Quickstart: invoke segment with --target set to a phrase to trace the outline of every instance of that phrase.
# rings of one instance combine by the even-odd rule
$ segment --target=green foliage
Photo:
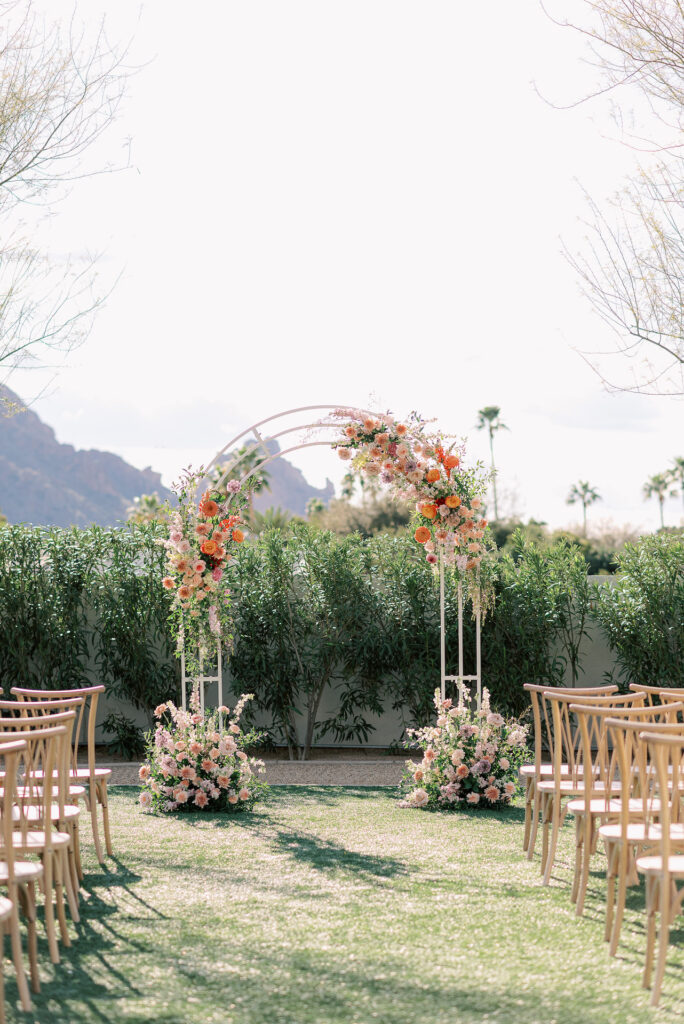
[[[91,684],[95,676],[115,695],[145,709],[178,690],[178,676],[168,624],[169,598],[159,585],[164,566],[164,553],[157,541],[164,531],[157,523],[152,523],[105,530],[98,527],[66,530],[11,526],[0,528],[0,681],[6,693],[17,682],[41,688],[59,688]]]
[[[118,755],[127,760],[140,760],[145,750],[145,742],[142,731],[133,721],[124,714],[119,712],[112,712],[105,717],[102,723],[102,729],[105,734],[111,734],[113,738],[109,740],[107,746],[111,752]]]
[[[615,586],[604,585],[596,589],[595,615],[605,633],[617,659],[620,681],[625,685],[636,682],[667,686],[684,686],[684,534],[680,531],[644,537],[637,543],[627,545],[619,560],[619,575]]]

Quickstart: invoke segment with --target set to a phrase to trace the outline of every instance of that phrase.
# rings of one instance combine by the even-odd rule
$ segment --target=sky
[[[79,181],[48,222],[35,229],[52,254],[98,252],[101,287],[116,282],[85,343],[54,372],[19,371],[8,382],[68,444],[116,452],[138,467],[153,466],[169,485],[185,465],[206,463],[231,437],[255,422],[292,407],[330,403],[391,410],[400,417],[415,408],[447,434],[468,437],[469,458],[489,460],[487,437],[475,429],[478,408],[497,404],[507,427],[494,440],[502,511],[560,526],[579,522],[579,511],[565,502],[571,484],[583,478],[603,496],[588,514],[595,524],[612,521],[646,530],[658,527],[657,503],[642,500],[642,483],[684,452],[681,400],[608,393],[580,352],[613,347],[612,334],[591,309],[561,251],[583,247],[586,191],[602,204],[620,187],[638,157],[619,140],[602,100],[565,109],[597,83],[579,34],[554,26],[535,0],[492,0],[487,4],[407,0],[205,0],[200,6],[168,0],[91,1],[76,12],[94,32],[104,11],[111,39],[131,41],[129,60],[137,66],[118,116],[88,159],[129,163],[128,169]],[[314,485],[340,481],[342,467],[331,452],[319,446],[291,457]],[[50,17],[69,22],[73,4],[41,0]],[[666,523],[680,522],[682,499],[668,500]],[[579,0],[564,5],[582,14]]]

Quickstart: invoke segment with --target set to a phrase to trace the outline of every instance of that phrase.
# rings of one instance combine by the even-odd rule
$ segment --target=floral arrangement
[[[179,651],[185,642],[186,651],[206,651],[215,645],[217,638],[222,637],[225,648],[229,647],[231,638],[227,627],[230,621],[230,591],[226,571],[235,549],[244,539],[242,512],[248,500],[238,481],[227,481],[227,495],[215,490],[206,490],[197,505],[195,497],[198,484],[203,478],[205,472],[201,469],[195,473],[188,471],[174,487],[178,496],[178,506],[169,513],[169,537],[163,543],[167,551],[167,574],[162,581],[163,588],[173,592],[171,612],[178,638]]]
[[[256,733],[242,733],[239,723],[244,706],[253,695],[242,695],[231,716],[228,707],[222,706],[211,712],[201,713],[198,692],[195,688],[191,698],[189,711],[179,709],[171,701],[159,705],[153,714],[160,720],[155,731],[148,734],[145,762],[140,767],[139,774],[143,787],[140,797],[140,805],[144,811],[172,812],[208,810],[216,812],[236,812],[250,809],[268,787],[257,776],[264,768],[263,761],[248,757],[244,749],[259,739]]]
[[[507,721],[499,714],[491,710],[489,692],[484,688],[480,711],[471,710],[466,700],[469,692],[461,683],[457,705],[449,699],[441,700],[440,691],[436,691],[434,701],[437,713],[437,726],[408,731],[411,737],[407,745],[423,749],[422,763],[407,761],[405,773],[400,787],[403,794],[400,806],[433,810],[453,809],[464,806],[500,807],[509,803],[518,791],[518,769],[531,756],[527,746],[527,727],[514,720]]]
[[[445,438],[426,432],[427,424],[414,412],[405,423],[397,422],[392,415],[370,416],[361,410],[339,409],[332,414],[333,422],[341,420],[339,439],[332,443],[341,459],[350,462],[353,469],[363,475],[376,478],[390,486],[397,497],[414,504],[414,539],[423,546],[428,563],[437,564],[441,555],[445,564],[453,566],[466,581],[471,592],[481,589],[484,581],[480,578],[481,563],[492,543],[487,521],[482,516],[483,498],[490,478],[480,462],[468,469],[464,464],[465,447],[463,443],[446,444]]]

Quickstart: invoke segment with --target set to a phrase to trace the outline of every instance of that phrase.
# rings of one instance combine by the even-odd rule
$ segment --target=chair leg
[[[647,921],[646,932],[647,936],[644,969],[642,980],[642,984],[645,989],[650,988],[655,944],[657,898],[658,894],[657,879],[651,875],[646,877],[646,899]]]
[[[525,781],[525,814],[524,823],[523,846],[523,852],[527,852],[530,838],[532,809],[531,808],[531,790],[533,779],[529,777]]]
[[[61,867],[61,879],[67,898],[70,914],[74,923],[80,922],[80,915],[78,903],[78,890],[74,885],[73,873],[71,869],[69,855],[67,851],[63,851],[63,855]]]
[[[584,847],[584,815],[580,814],[575,814],[575,856],[573,882],[571,892],[571,902],[576,903],[579,891],[582,867]]]
[[[651,1006],[656,1006],[659,1001],[665,969],[669,944],[671,889],[671,884],[665,876],[660,883],[660,925],[658,954],[651,999]]]
[[[543,885],[549,885],[554,864],[559,834],[564,815],[562,812],[561,802],[554,797],[551,801],[552,806],[551,821],[551,833],[549,846],[544,867],[544,872]]]
[[[576,904],[576,916],[582,916],[584,907],[585,898],[588,886],[591,858],[594,842],[594,816],[587,811],[584,815],[584,829],[582,869],[580,878],[580,882]]]
[[[100,864],[104,863],[104,859],[100,840],[97,816],[98,794],[98,788],[95,779],[91,777],[89,789],[89,797],[88,804],[91,820],[91,824],[93,837],[97,859]]]
[[[535,781],[534,788],[534,794],[532,814],[531,829],[527,851],[527,859],[532,860],[534,855],[541,807],[540,795]]]
[[[55,926],[53,899],[53,869],[54,863],[53,854],[47,850],[43,857],[44,883],[44,908],[45,926],[50,956],[52,963],[59,963],[60,959]]]
[[[106,777],[99,782],[98,791],[102,808],[106,850],[109,857],[113,857],[114,854],[111,840],[108,801],[108,783]]]
[[[81,859],[80,842],[80,830],[78,821],[72,823],[71,829],[72,843],[70,848],[72,872],[75,891],[78,893],[80,887],[79,883],[83,881],[84,877]]]
[[[609,952],[611,956],[616,956],[620,937],[626,900],[626,893],[628,882],[630,851],[628,844],[623,842],[618,865],[618,887],[617,902],[610,940]]]
[[[6,1024],[4,989],[4,923],[0,927],[0,1024]]]
[[[20,898],[27,925],[27,943],[31,984],[32,990],[36,993],[40,992],[40,983],[38,971],[37,952],[37,938],[35,892],[35,883],[31,882],[24,886],[19,887]]]
[[[19,923],[18,904],[19,900],[18,893],[18,887],[13,886],[9,894],[13,904],[13,909],[9,921],[12,955],[15,971],[18,992],[23,1010],[27,1012],[31,1011],[32,1004],[24,966],[20,927]]]

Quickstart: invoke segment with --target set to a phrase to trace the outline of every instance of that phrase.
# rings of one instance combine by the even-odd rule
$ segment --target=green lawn
[[[626,920],[620,957],[611,961],[603,941],[603,883],[598,873],[592,878],[585,917],[578,921],[569,900],[570,832],[567,828],[552,887],[541,886],[538,864],[525,861],[520,852],[522,810],[517,806],[500,813],[431,814],[397,808],[394,791],[382,789],[276,787],[252,815],[151,817],[137,811],[137,789],[116,788],[112,794],[113,838],[118,860],[106,871],[99,869],[84,839],[88,891],[78,940],[53,969],[42,941],[43,985],[32,1017],[18,1012],[12,966],[5,961],[8,1020],[92,1024],[362,1024],[459,1024],[487,1021],[532,1024],[628,1024],[673,1021],[684,1009],[683,947],[673,951],[659,1011],[651,1012],[640,982],[644,941],[641,892],[634,892]]]

